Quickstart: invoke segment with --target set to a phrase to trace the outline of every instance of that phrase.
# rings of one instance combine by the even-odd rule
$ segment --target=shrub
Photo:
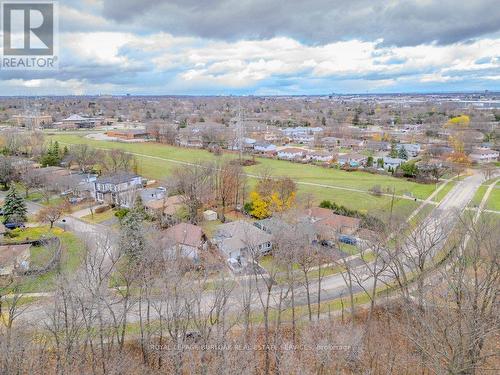
[[[126,208],[122,208],[118,210],[117,210],[114,215],[120,220],[121,220],[128,214],[130,210]]]

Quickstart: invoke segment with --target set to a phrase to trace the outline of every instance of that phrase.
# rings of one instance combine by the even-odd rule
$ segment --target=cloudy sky
[[[427,92],[473,90],[500,90],[500,8],[498,0],[383,0],[78,0],[61,0],[59,4],[60,16],[60,70],[51,72],[0,71],[0,95],[93,94],[183,94],[202,95],[251,94],[260,95],[389,92]]]

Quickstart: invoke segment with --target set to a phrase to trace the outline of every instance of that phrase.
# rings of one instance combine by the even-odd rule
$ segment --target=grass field
[[[482,199],[488,188],[489,187],[485,185],[481,185],[477,190],[473,198],[469,204],[470,207],[476,207],[480,204]]]
[[[312,165],[306,165],[271,159],[257,158],[258,164],[244,169],[247,174],[257,175],[264,170],[270,170],[275,176],[288,176],[299,183],[299,195],[311,194],[317,203],[324,199],[328,199],[353,209],[368,211],[373,210],[387,210],[392,202],[390,197],[376,197],[368,193],[369,189],[377,185],[381,187],[384,192],[390,192],[394,190],[396,195],[409,195],[422,199],[428,197],[435,189],[435,184],[425,185],[381,175],[373,175],[362,172],[347,172],[334,169],[327,169]],[[216,160],[217,156],[203,150],[182,148],[154,143],[127,143],[91,140],[81,135],[67,134],[48,135],[49,139],[56,140],[65,145],[86,143],[95,147],[105,149],[118,148],[135,154],[139,163],[139,173],[145,177],[162,180],[167,179],[173,170],[183,163],[195,163]],[[401,202],[405,199],[399,199],[394,205],[395,210],[404,212],[412,207],[411,201]],[[361,192],[342,190],[334,187],[361,190]],[[224,154],[224,158],[235,157],[235,154]]]
[[[492,190],[484,208],[491,210],[500,211],[500,184],[496,184]],[[469,205],[471,207],[478,207],[487,191],[491,184],[484,184],[479,187]]]
[[[115,215],[115,211],[111,209],[105,211],[104,212],[91,214],[81,217],[81,220],[85,221],[92,224],[98,224],[112,219],[116,217]]]

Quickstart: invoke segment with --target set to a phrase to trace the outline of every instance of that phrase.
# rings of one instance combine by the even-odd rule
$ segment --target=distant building
[[[308,143],[314,141],[315,135],[319,134],[323,132],[323,128],[319,127],[290,127],[282,129],[283,135],[293,142],[300,143]]]
[[[267,153],[276,152],[277,149],[276,145],[270,143],[264,142],[256,142],[253,147],[254,147],[254,150],[258,152]]]
[[[302,159],[304,156],[306,152],[304,149],[296,148],[285,148],[277,152],[278,158],[291,160],[298,159]]]
[[[64,129],[87,128],[92,128],[104,121],[104,119],[99,117],[86,117],[76,114],[74,114],[64,119],[57,123],[57,127]]]
[[[407,162],[406,160],[398,158],[384,157],[383,159],[384,165],[384,169],[387,169],[392,168],[390,169],[395,169],[405,162]]]
[[[44,128],[50,127],[53,123],[52,116],[48,115],[16,115],[12,117],[18,127],[25,127],[29,129],[33,129]]]
[[[311,151],[304,156],[306,160],[323,162],[327,162],[332,161],[333,157],[332,153],[324,151]]]
[[[138,175],[126,172],[121,172],[110,176],[100,177],[94,182],[95,198],[97,202],[129,208],[132,207],[134,202],[137,191],[142,185],[142,178]]]
[[[359,167],[366,163],[367,159],[367,156],[357,153],[351,153],[340,156],[339,155],[338,162],[340,166],[348,165],[351,167],[355,167],[353,168]]]
[[[367,149],[373,151],[389,151],[391,147],[391,145],[389,142],[379,141],[368,141],[365,146],[366,148]]]
[[[398,151],[402,148],[404,148],[409,158],[410,157],[417,157],[421,150],[421,148],[420,144],[411,144],[401,143],[403,144],[398,144],[396,147]]]
[[[359,149],[363,147],[365,143],[365,141],[364,140],[352,139],[341,139],[340,142],[340,147],[354,149]]]
[[[490,149],[484,148],[478,148],[473,150],[471,154],[469,156],[472,161],[478,163],[486,163],[493,162],[497,161],[500,155],[498,151]]]

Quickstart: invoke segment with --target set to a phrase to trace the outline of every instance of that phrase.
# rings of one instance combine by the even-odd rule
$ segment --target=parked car
[[[345,235],[341,235],[340,237],[339,235],[339,241],[346,244],[352,245],[356,245],[357,243],[357,239],[353,237]]]
[[[22,223],[18,223],[13,222],[9,223],[5,223],[4,225],[6,229],[12,230],[17,228],[21,228],[22,229],[26,228],[24,224]]]

